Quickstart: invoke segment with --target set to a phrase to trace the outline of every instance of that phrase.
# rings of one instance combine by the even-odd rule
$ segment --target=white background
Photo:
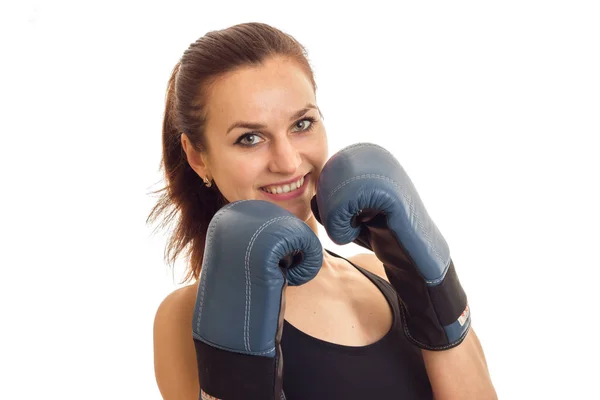
[[[153,375],[152,324],[157,306],[182,278],[182,262],[172,274],[162,260],[167,234],[144,224],[154,200],[148,193],[160,187],[161,124],[167,80],[175,63],[190,43],[209,31],[248,21],[267,22],[291,34],[307,47],[319,87],[317,100],[324,113],[332,153],[359,140],[385,145],[399,158],[416,185],[429,212],[448,241],[462,283],[471,301],[474,328],[482,341],[497,392],[502,399],[576,399],[597,396],[599,239],[600,15],[596,1],[517,1],[491,2],[345,2],[229,1],[99,2],[27,1],[2,4],[0,11],[0,166],[1,182],[0,233],[0,399],[160,399]],[[355,254],[357,248],[332,246],[323,233],[324,245],[345,255]]]

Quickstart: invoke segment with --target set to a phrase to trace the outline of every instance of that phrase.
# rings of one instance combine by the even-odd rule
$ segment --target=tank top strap
[[[398,328],[401,322],[401,312],[399,303],[400,299],[396,291],[391,284],[376,274],[365,269],[345,258],[329,250],[325,249],[329,254],[337,258],[343,259],[353,266],[369,279],[382,293],[387,300],[392,309],[393,317],[393,329]]]

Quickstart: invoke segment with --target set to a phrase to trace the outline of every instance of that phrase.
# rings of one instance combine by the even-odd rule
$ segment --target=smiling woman
[[[292,37],[266,24],[248,23],[209,33],[191,45],[177,64],[169,81],[163,129],[163,163],[166,185],[149,221],[164,215],[166,224],[179,217],[167,251],[171,262],[185,249],[189,254],[187,279],[191,284],[167,296],[157,311],[154,328],[156,380],[164,399],[279,399],[431,399],[435,393],[437,399],[494,398],[483,354],[473,331],[461,338],[464,342],[441,357],[426,353],[408,339],[404,327],[401,303],[381,263],[374,254],[361,254],[347,260],[321,248],[318,238],[318,223],[310,203],[317,193],[317,184],[328,158],[327,136],[316,98],[316,85],[303,47]],[[462,375],[447,373],[452,368]]]
[[[247,66],[224,74],[212,84],[206,92],[204,147],[195,145],[191,135],[184,131],[181,135],[181,141],[189,166],[200,176],[214,180],[219,191],[228,202],[253,199],[287,202],[281,205],[304,221],[308,221],[312,214],[309,201],[314,192],[314,178],[327,159],[327,146],[325,129],[316,106],[316,94],[311,80],[297,62],[284,55],[272,55],[258,65]],[[304,178],[305,187],[311,185],[313,190],[290,190],[293,184]]]

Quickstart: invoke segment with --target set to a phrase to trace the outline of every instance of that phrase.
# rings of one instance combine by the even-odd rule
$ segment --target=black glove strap
[[[377,257],[384,265],[388,279],[399,295],[404,316],[405,327],[410,340],[421,348],[432,350],[440,350],[453,347],[461,343],[464,336],[458,342],[450,343],[446,334],[444,327],[456,321],[466,308],[467,300],[465,293],[461,286],[452,261],[443,282],[436,286],[428,286],[415,264],[393,232],[388,226],[384,215],[378,215],[362,227],[360,236],[354,242],[373,251]]]

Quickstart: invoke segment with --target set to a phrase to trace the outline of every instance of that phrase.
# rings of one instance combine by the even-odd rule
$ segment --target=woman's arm
[[[424,360],[433,391],[436,400],[452,400],[456,399],[467,400],[471,399],[484,400],[496,400],[497,396],[490,377],[482,347],[472,327],[463,342],[454,348],[442,351],[434,351],[422,350]]]
[[[442,351],[434,351],[422,350],[423,356],[428,374],[436,400],[468,400],[472,399],[481,400],[496,400],[497,396],[491,380],[482,347],[472,327],[463,342],[454,348]],[[374,254],[363,253],[350,258],[350,260],[367,269],[389,282],[383,264]]]
[[[163,399],[168,400],[197,400],[199,396],[199,390],[198,373],[195,348],[192,337],[192,319],[195,301],[196,289],[194,284],[179,289],[168,295],[159,306],[154,321],[154,363],[156,380]]]

